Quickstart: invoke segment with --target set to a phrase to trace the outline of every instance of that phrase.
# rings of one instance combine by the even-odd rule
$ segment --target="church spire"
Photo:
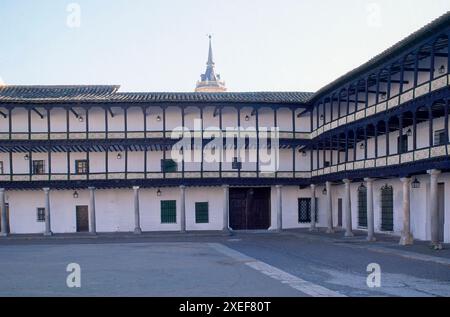
[[[207,36],[209,37],[209,49],[207,65],[210,66],[214,66],[213,58],[212,45],[212,40],[211,42],[212,37],[211,35]]]
[[[223,92],[227,90],[224,82],[220,80],[220,75],[215,73],[214,66],[215,68],[215,64],[213,60],[212,41],[212,36],[208,34],[209,40],[209,49],[208,54],[207,67],[205,73],[201,75],[201,80],[197,83],[195,91],[198,92]]]

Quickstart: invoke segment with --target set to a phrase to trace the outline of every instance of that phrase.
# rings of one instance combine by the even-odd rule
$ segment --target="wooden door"
[[[9,205],[7,204],[5,204],[6,210],[6,233],[10,233],[10,229],[9,212]],[[2,224],[0,220],[0,231],[1,229],[3,224]],[[1,209],[0,211],[1,213]]]
[[[89,217],[88,206],[76,206],[76,226],[77,232],[88,232],[89,230]]]
[[[230,191],[229,205],[230,211],[230,227],[234,230],[267,230],[270,226],[270,188],[232,188]]]
[[[339,198],[338,201],[338,227],[342,227],[343,219],[343,212],[342,205],[343,207],[343,202],[341,198]]]

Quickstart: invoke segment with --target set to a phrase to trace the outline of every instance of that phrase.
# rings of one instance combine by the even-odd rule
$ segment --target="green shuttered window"
[[[168,200],[166,201],[161,201],[161,223],[164,224],[176,223],[176,201],[174,200]]]
[[[208,202],[196,202],[195,207],[195,211],[196,223],[209,223],[209,211]]]

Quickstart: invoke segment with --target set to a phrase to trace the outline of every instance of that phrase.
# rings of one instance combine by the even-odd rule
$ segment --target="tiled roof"
[[[230,92],[208,93],[199,93],[189,92],[185,93],[167,92],[144,92],[140,93],[128,92],[117,92],[120,86],[2,86],[0,89],[0,102],[23,103],[81,102],[98,102],[102,103],[115,102],[144,102],[148,103],[177,102],[225,102],[248,103],[303,103],[311,97],[312,93],[302,92]]]
[[[385,60],[393,56],[393,55],[401,53],[406,47],[411,46],[429,36],[433,35],[436,31],[450,26],[450,10],[443,15],[423,27],[402,40],[398,42],[378,55],[377,55],[362,65],[345,74],[317,91],[310,99],[312,101],[323,94],[334,89],[339,88],[338,86],[343,84],[368,71],[372,68],[374,68],[385,62]]]

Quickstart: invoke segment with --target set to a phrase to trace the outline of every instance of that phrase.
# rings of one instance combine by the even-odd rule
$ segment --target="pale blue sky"
[[[353,0],[122,0],[83,0],[75,1],[53,0],[0,0],[0,77],[8,84],[121,84],[121,91],[193,91],[196,82],[204,70],[207,56],[207,34],[212,32],[216,68],[226,82],[230,91],[314,91],[367,60],[450,9],[450,0],[383,0],[379,1]],[[81,6],[81,24],[79,28],[69,28],[66,23],[68,13],[65,8],[73,1]]]

